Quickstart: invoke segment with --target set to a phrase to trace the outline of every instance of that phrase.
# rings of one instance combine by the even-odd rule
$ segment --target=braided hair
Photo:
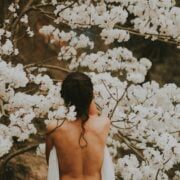
[[[77,114],[76,117],[81,119],[81,123],[82,131],[79,140],[80,147],[82,148],[87,146],[87,142],[84,136],[85,132],[85,128],[84,126],[87,121],[89,118],[89,108],[93,98],[93,85],[90,78],[86,75],[84,73],[78,72],[73,72],[69,74],[68,74],[66,78],[64,80],[62,84],[61,95],[64,100],[65,104],[66,107],[73,105],[75,106],[75,110]],[[83,139],[85,143],[85,145],[81,145],[81,139]]]

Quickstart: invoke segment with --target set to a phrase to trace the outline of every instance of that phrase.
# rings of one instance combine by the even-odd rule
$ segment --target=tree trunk
[[[0,0],[0,27],[2,27],[4,20],[4,0]]]
[[[5,175],[4,162],[5,161],[1,160],[0,165],[0,180],[5,180]]]

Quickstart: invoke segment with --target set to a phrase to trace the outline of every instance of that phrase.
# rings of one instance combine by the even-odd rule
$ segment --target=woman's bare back
[[[81,121],[77,120],[72,122],[65,121],[65,123],[49,136],[53,144],[56,148],[59,164],[60,176],[61,180],[76,180],[74,179],[83,180],[100,180],[101,178],[100,173],[103,161],[104,153],[105,142],[108,134],[110,124],[110,120],[107,118],[95,116],[91,116],[88,120],[85,125],[85,134],[84,136],[87,142],[87,146],[83,148],[80,147],[80,145],[86,145],[86,143],[82,137],[79,145],[79,138],[81,134],[82,129],[81,128]],[[57,122],[53,122],[48,125],[48,131],[53,130],[57,126]]]

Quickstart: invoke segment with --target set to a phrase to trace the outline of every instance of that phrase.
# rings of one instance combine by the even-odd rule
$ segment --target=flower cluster
[[[0,93],[0,97],[3,101],[7,101],[14,96],[14,88],[24,87],[26,86],[28,82],[28,78],[27,78],[25,73],[23,69],[23,66],[20,64],[14,67],[11,67],[13,66],[9,63],[8,65],[5,61],[1,60],[0,61]]]
[[[83,67],[87,67],[92,71],[97,71],[98,73],[107,72],[107,71],[112,72],[117,72],[118,76],[126,75],[126,79],[134,83],[139,83],[143,82],[147,73],[151,66],[151,62],[146,58],[142,58],[138,61],[132,54],[132,52],[125,48],[120,47],[107,50],[107,52],[98,51],[97,53],[93,53],[89,54],[83,53],[81,55],[76,62],[72,61],[71,60],[70,67],[71,68]]]
[[[129,14],[133,14],[135,18],[131,21],[134,26],[134,28],[140,32],[141,34],[145,34],[147,33],[152,34],[152,36],[153,40],[157,39],[157,35],[160,34],[171,37],[175,38],[178,41],[180,41],[180,35],[179,37],[180,29],[179,19],[180,15],[180,8],[174,7],[175,3],[175,0],[159,1],[161,0],[146,0],[148,1],[135,0],[131,1],[131,0],[126,1],[120,0],[107,0],[106,2],[112,3],[115,2],[120,3],[120,5],[128,10]]]
[[[102,39],[106,40],[105,41],[105,44],[109,44],[114,42],[116,40],[119,42],[128,41],[130,38],[130,36],[128,32],[124,30],[116,29],[103,29],[100,35],[101,35]]]
[[[110,10],[108,10],[108,8],[104,2],[103,1],[95,6],[89,0],[87,1],[80,1],[79,4],[75,4],[72,8],[68,8],[63,11],[62,11],[67,5],[71,3],[71,2],[66,3],[63,5],[56,6],[56,11],[55,9],[54,14],[58,17],[55,22],[57,23],[64,22],[71,26],[72,28],[83,27],[89,27],[93,25],[99,26],[101,28],[112,28],[118,23],[124,24],[126,22],[128,15],[127,11],[120,6],[111,6]]]
[[[11,32],[5,30],[0,28],[0,56],[5,55],[11,55],[14,51],[13,45],[11,39],[10,41],[11,33]],[[2,40],[4,36],[6,40],[5,41],[4,43]]]
[[[78,35],[75,31],[66,32],[62,31],[58,31],[60,30],[51,25],[48,26],[44,26],[38,31],[42,34],[47,36],[51,36],[50,39],[50,43],[58,43],[59,41],[59,45],[62,46],[60,51],[58,55],[58,59],[61,60],[68,60],[72,59],[72,61],[75,61],[78,52],[76,51],[79,49],[89,48],[92,49],[94,48],[94,43],[91,41],[90,41],[88,37],[83,34]]]
[[[155,81],[144,83],[142,86],[138,85],[131,85],[125,90],[127,85],[120,81],[115,77],[110,76],[110,74],[91,74],[95,88],[96,102],[102,110],[102,113],[111,118],[112,124],[110,135],[107,142],[110,147],[110,151],[116,160],[117,158],[116,165],[117,173],[125,179],[130,180],[133,176],[133,179],[153,179],[158,175],[159,179],[168,178],[167,173],[176,164],[180,163],[180,146],[178,133],[180,128],[180,125],[178,121],[180,117],[179,111],[180,95],[180,89],[173,84],[165,85],[161,88]],[[119,154],[118,151],[124,151],[132,149],[115,137],[120,134],[119,133],[131,140],[133,146],[141,150],[144,160],[141,162],[137,157],[139,158],[138,154]]]
[[[48,117],[45,122],[47,123],[51,120],[59,120],[64,119],[72,121],[76,119],[75,106],[65,107],[64,102],[60,94],[61,87],[61,83],[54,84],[52,80],[49,76],[40,74],[36,75],[30,74],[28,79],[22,65],[12,66],[11,64],[7,64],[5,61],[1,60],[0,63],[0,79],[1,83],[0,87],[1,117],[5,116],[9,116],[10,121],[7,125],[0,124],[1,133],[0,134],[0,140],[1,144],[0,153],[0,157],[9,152],[10,148],[13,146],[13,142],[12,137],[17,137],[17,141],[23,141],[29,138],[30,134],[36,134],[37,132],[35,125],[33,123],[33,119],[38,118],[44,118]],[[25,87],[29,82],[39,85],[39,92],[33,95],[31,95],[21,92],[15,92],[20,87]]]
[[[0,157],[1,157],[5,154],[7,154],[12,146],[13,142],[12,141],[10,130],[9,128],[2,124],[0,124]]]

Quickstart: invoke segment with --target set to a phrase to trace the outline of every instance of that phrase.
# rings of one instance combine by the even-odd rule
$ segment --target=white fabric
[[[114,168],[113,165],[112,160],[107,147],[105,147],[104,152],[104,157],[103,164],[101,170],[101,174],[102,180],[115,180]],[[47,180],[60,180],[59,176],[60,176],[59,172],[58,161],[57,155],[55,147],[54,146],[50,153],[49,161],[48,176]]]
[[[101,170],[101,174],[102,180],[115,180],[115,176],[113,163],[109,152],[107,146],[105,146],[104,153],[104,157],[103,164]]]
[[[54,146],[50,153],[49,160],[48,175],[48,176],[47,180],[59,180],[59,171],[58,160],[55,147]]]

